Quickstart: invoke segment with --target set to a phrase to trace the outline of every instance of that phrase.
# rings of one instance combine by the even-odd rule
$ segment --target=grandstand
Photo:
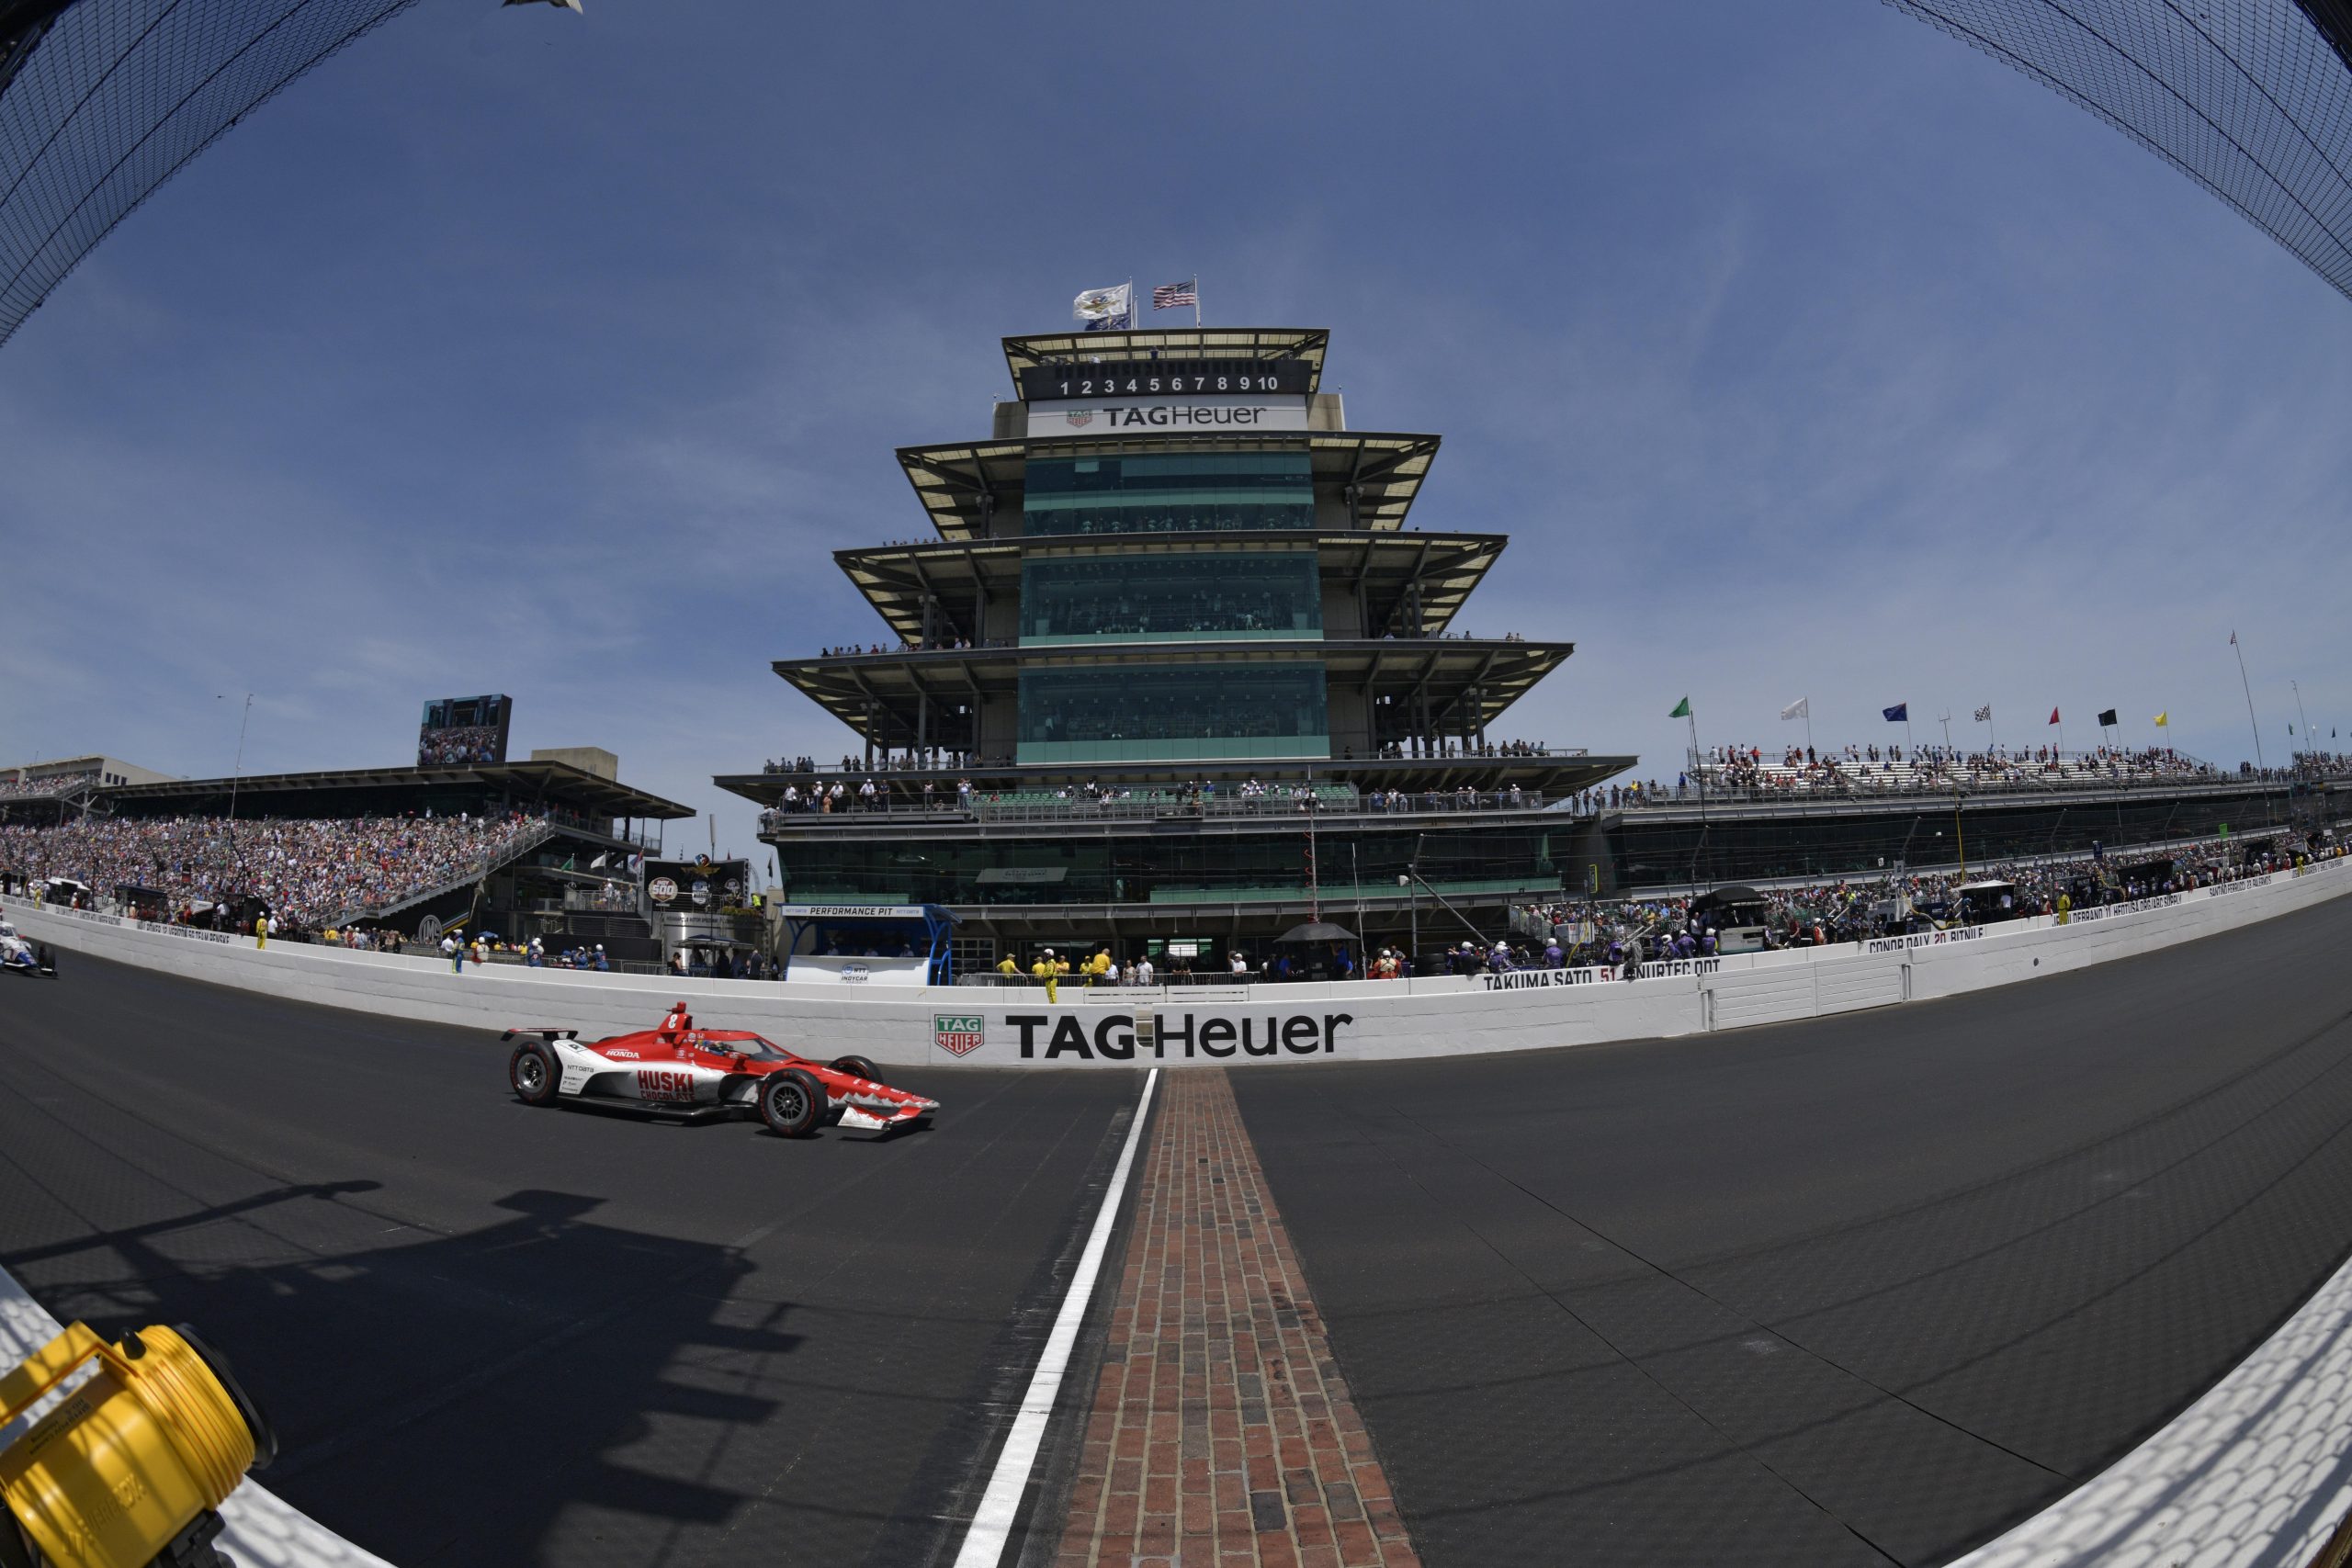
[[[171,776],[105,755],[91,755],[0,766],[0,824],[57,824],[85,812],[103,789],[134,784],[170,782]]]
[[[363,923],[411,934],[427,921],[560,942],[577,935],[605,942],[617,960],[660,957],[634,870],[646,852],[659,852],[662,823],[694,815],[691,809],[566,761],[537,758],[526,762],[358,769],[220,778],[81,784],[70,814],[44,796],[47,816],[0,817],[0,880],[17,887],[61,876],[161,918],[223,922],[233,913],[266,907],[291,934]]]
[[[2170,752],[1894,757],[1838,754],[1827,761],[1792,757],[1771,763],[1726,747],[1671,784],[1623,785],[1591,800],[1602,829],[1593,891],[1640,894],[1731,882],[1883,873],[2199,839],[2283,829],[2324,830],[2352,817],[2352,768],[2335,762],[2297,771],[2226,771]]]

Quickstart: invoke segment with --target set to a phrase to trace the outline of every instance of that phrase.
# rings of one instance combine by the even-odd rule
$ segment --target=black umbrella
[[[1317,920],[1295,926],[1275,940],[1279,943],[1347,942],[1357,941],[1356,935],[1344,928],[1329,922]]]

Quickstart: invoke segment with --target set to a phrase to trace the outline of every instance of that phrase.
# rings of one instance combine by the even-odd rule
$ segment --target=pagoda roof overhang
[[[933,636],[973,637],[967,607],[974,602],[1017,594],[1024,558],[1153,555],[1316,550],[1322,577],[1354,591],[1361,584],[1368,625],[1385,633],[1408,632],[1407,612],[1412,589],[1419,583],[1421,633],[1432,636],[1444,630],[1509,543],[1504,535],[1264,530],[1210,534],[1040,536],[1013,538],[862,547],[834,552],[835,562],[899,637],[921,640],[925,599],[946,603],[950,626],[933,621]]]
[[[1410,703],[1442,731],[1484,728],[1574,653],[1571,642],[1431,637],[1410,638],[1262,640],[1058,645],[848,655],[773,662],[776,673],[860,735],[886,746],[913,745],[919,735],[944,744],[942,728],[927,722],[930,705],[945,704],[948,711],[1016,694],[1023,669],[1142,667],[1166,664],[1315,662],[1332,681]]]
[[[1007,337],[1002,340],[1008,369],[1017,390],[1022,369],[1046,365],[1081,363],[1090,358],[1125,360],[1154,357],[1171,360],[1306,360],[1310,367],[1310,391],[1318,389],[1329,335],[1329,329],[1279,328],[1206,328],[1195,327],[1100,332],[1069,332]]]
[[[991,513],[1020,509],[1027,461],[1033,457],[1110,456],[1181,451],[1309,451],[1317,491],[1354,491],[1353,520],[1364,529],[1399,530],[1442,441],[1434,434],[1340,432],[1314,432],[1246,435],[1214,433],[1125,437],[1024,438],[903,447],[897,452],[902,467],[942,539],[987,538]]]

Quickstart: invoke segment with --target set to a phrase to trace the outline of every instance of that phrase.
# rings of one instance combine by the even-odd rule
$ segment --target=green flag
[[[1691,710],[1687,694],[1669,714],[1668,717],[1687,717],[1691,716]]]

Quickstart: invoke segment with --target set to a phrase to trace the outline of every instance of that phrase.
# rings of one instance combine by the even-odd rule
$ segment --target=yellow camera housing
[[[174,1548],[191,1524],[217,1509],[247,1472],[275,1456],[276,1438],[223,1362],[187,1327],[150,1326],[112,1344],[78,1322],[0,1380],[0,1427],[14,1420],[93,1359],[96,1369],[0,1454],[0,1500],[36,1551],[58,1568],[145,1568]]]

